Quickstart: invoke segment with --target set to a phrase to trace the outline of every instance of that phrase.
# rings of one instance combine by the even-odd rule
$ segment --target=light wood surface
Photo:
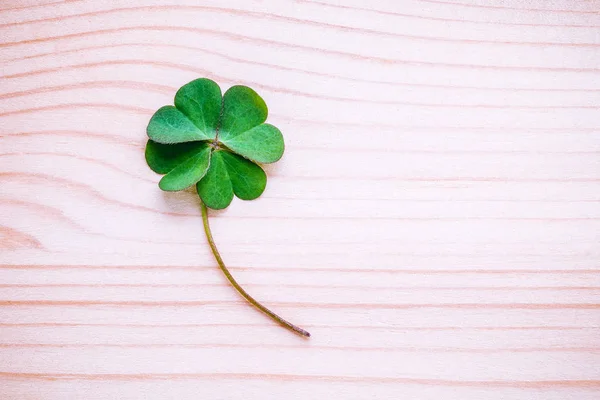
[[[600,396],[600,1],[436,0],[383,1],[113,0],[3,0],[0,4],[0,394],[1,400],[110,399],[344,399],[595,400]],[[257,298],[314,335],[309,341],[293,336],[245,304],[220,274],[204,237],[197,198],[193,192],[164,193],[156,186],[159,179],[144,163],[145,127],[154,109],[171,102],[177,87],[202,75],[216,80],[224,87],[242,83],[257,89],[270,107],[269,121],[283,130],[288,148],[282,161],[270,167],[266,193],[256,202],[235,201],[228,210],[211,214],[215,240],[235,276]]]

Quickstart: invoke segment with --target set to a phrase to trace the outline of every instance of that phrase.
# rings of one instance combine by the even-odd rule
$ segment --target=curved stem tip
[[[230,283],[239,293],[243,297],[252,305],[282,326],[295,333],[304,337],[310,337],[310,333],[303,329],[285,320],[264,306],[247,293],[238,283],[231,274],[224,263],[213,239],[208,220],[208,211],[206,205],[201,201],[201,209],[203,222],[205,233],[213,254],[220,268]]]

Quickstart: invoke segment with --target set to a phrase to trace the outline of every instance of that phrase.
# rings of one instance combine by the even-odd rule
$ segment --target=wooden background
[[[436,0],[311,0],[307,1],[189,0],[2,0],[0,6],[0,399],[415,399],[590,400],[600,398],[600,1]],[[271,110],[269,121],[283,130],[288,146],[283,160],[270,168],[266,193],[256,202],[235,201],[229,209],[211,215],[215,238],[232,271],[253,295],[314,335],[308,342],[290,334],[245,304],[218,271],[203,234],[197,198],[193,192],[163,193],[144,161],[145,125],[155,109],[169,103],[180,85],[203,75],[223,85],[249,84],[264,97]]]

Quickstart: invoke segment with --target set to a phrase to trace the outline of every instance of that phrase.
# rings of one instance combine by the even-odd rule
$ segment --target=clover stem
[[[303,329],[285,320],[264,306],[247,293],[238,283],[231,274],[224,263],[213,239],[208,220],[208,211],[206,205],[201,201],[201,209],[203,222],[205,233],[213,254],[221,270],[231,284],[239,293],[243,297],[251,304],[279,324],[291,331],[304,337],[310,337],[310,333]]]

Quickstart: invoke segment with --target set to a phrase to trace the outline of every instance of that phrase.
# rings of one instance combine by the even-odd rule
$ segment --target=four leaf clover
[[[223,209],[230,205],[234,195],[243,200],[251,200],[260,196],[266,187],[266,174],[257,163],[273,163],[282,157],[284,150],[283,136],[275,126],[265,123],[268,113],[264,100],[251,88],[244,86],[232,86],[222,97],[220,87],[212,80],[201,78],[184,85],[176,93],[173,106],[162,106],[152,117],[147,127],[148,141],[146,149],[146,160],[152,170],[165,175],[158,184],[161,189],[167,191],[177,191],[185,189],[195,184],[200,198],[211,209]]]
[[[220,87],[212,80],[203,78],[192,81],[180,88],[175,95],[174,106],[165,106],[156,111],[150,120],[147,129],[148,141],[145,154],[147,163],[153,171],[165,175],[158,184],[161,189],[167,191],[179,191],[195,185],[201,201],[202,218],[206,236],[219,267],[233,287],[251,304],[278,323],[291,331],[304,337],[310,337],[310,333],[282,318],[261,304],[246,292],[234,278],[225,265],[218,251],[209,226],[207,208],[224,209],[230,204],[234,195],[243,200],[257,199],[263,192],[266,185],[266,174],[258,163],[271,163],[280,159],[284,151],[283,135],[275,126],[265,123],[268,113],[266,104],[255,91],[245,86],[232,86],[222,97]]]

